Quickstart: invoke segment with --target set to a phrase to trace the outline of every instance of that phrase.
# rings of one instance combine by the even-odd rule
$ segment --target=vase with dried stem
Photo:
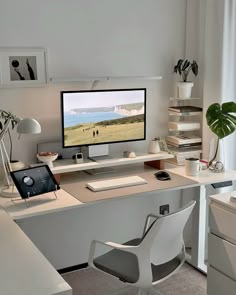
[[[222,139],[231,134],[236,130],[236,116],[234,115],[236,112],[236,103],[234,102],[225,102],[227,103],[222,103],[222,105],[218,103],[214,103],[209,106],[206,113],[206,118],[208,126],[213,133],[217,135],[217,140],[216,147],[214,155],[212,159],[209,159],[208,168],[212,171],[216,172],[220,172],[224,170],[224,168],[223,163],[219,162],[215,162],[218,152],[220,139]],[[220,169],[216,168],[220,166]]]

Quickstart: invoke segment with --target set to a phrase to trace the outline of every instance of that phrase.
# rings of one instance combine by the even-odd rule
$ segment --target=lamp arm
[[[8,129],[11,122],[11,119],[9,118],[4,125],[4,127],[1,132],[0,135],[0,141],[2,141]]]
[[[4,137],[9,128],[10,122],[11,124],[11,119],[9,118],[4,125],[4,127],[1,132],[0,135],[0,152],[2,160],[5,176],[8,186],[10,185],[10,179],[9,179],[7,170],[6,165],[7,164],[8,169],[11,169],[9,156],[8,156],[4,142]]]

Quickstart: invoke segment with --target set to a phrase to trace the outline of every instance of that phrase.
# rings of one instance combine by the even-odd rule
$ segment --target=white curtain
[[[201,37],[204,39],[204,55],[203,59],[204,63],[204,82],[203,93],[204,109],[206,110],[210,104],[216,102],[221,103],[229,101],[233,101],[236,102],[236,0],[205,0],[202,12],[205,20],[204,27],[204,36]],[[224,163],[227,170],[236,170],[236,131],[235,133],[221,140],[220,151],[220,155],[221,159]],[[206,125],[206,121],[204,121],[203,135],[204,149],[204,157],[208,159],[209,151],[209,142],[213,135]]]

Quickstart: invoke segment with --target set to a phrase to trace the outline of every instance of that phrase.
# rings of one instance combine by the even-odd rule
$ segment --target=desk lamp
[[[15,187],[12,183],[10,178],[9,173],[12,169],[9,157],[4,143],[4,139],[5,135],[9,129],[10,127],[11,122],[11,118],[10,118],[5,121],[4,126],[0,134],[0,151],[1,159],[5,176],[6,184],[2,189],[0,193],[2,197],[8,197],[12,198],[14,197],[18,197],[19,195]],[[17,126],[17,133],[19,133],[19,137],[22,134],[36,134],[41,132],[41,127],[39,123],[39,122],[34,119],[30,118],[20,119],[21,118],[16,118]]]

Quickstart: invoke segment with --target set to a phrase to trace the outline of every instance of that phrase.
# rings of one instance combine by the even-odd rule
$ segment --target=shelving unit
[[[176,156],[172,159],[168,159],[167,161],[173,164],[178,165],[184,165],[184,159],[191,157],[195,157],[200,158],[202,150],[202,145],[201,147],[202,139],[201,123],[202,113],[202,109],[199,105],[201,104],[201,98],[190,98],[186,99],[178,98],[171,97],[169,106],[168,111],[169,117],[168,128],[169,132],[166,140],[168,145],[169,150],[173,151]]]

